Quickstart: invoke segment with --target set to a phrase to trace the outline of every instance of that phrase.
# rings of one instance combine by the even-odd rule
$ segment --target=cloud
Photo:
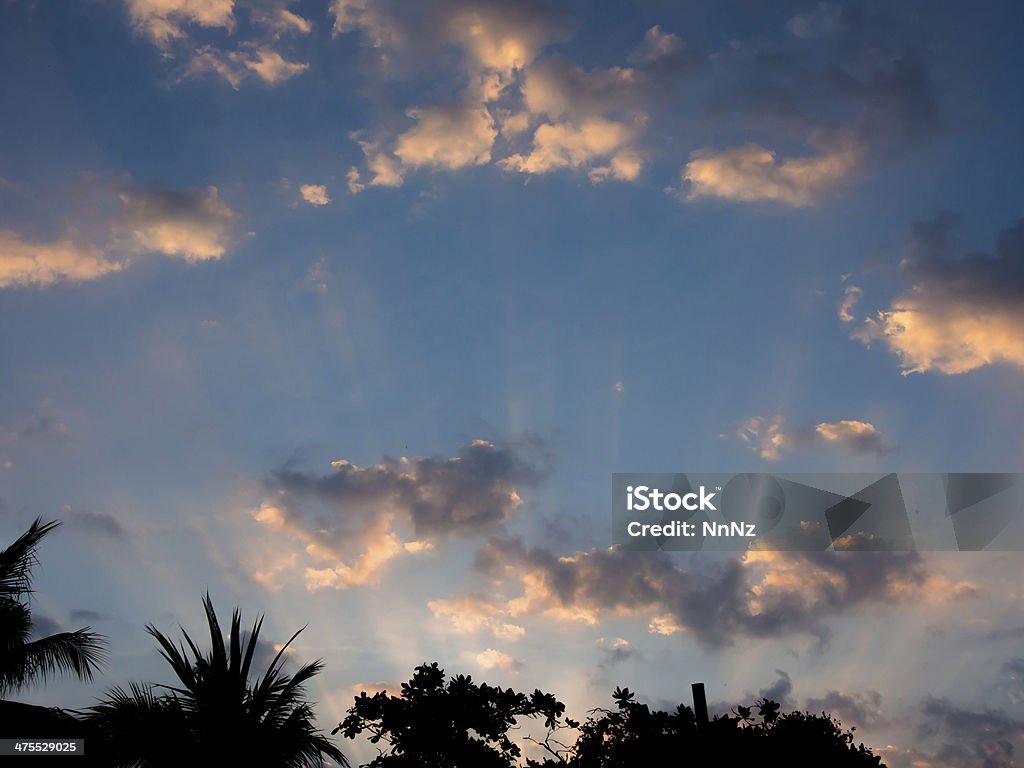
[[[791,695],[793,687],[791,678],[789,674],[783,670],[777,668],[776,672],[777,678],[772,684],[760,690],[757,696],[758,699],[767,699],[778,703],[784,708],[788,708],[792,703]]]
[[[778,160],[774,152],[754,144],[723,150],[704,149],[696,150],[683,170],[683,180],[689,185],[685,195],[687,200],[710,197],[747,202],[770,201],[796,207],[817,205],[835,188],[848,179],[858,163],[862,150],[856,143],[845,143],[830,148],[818,156]]]
[[[475,661],[481,668],[486,670],[499,669],[507,671],[520,669],[522,664],[509,655],[493,648],[489,648],[473,656]]]
[[[964,768],[978,766],[985,768],[1009,768],[1016,764],[1015,755],[1024,743],[1024,722],[998,709],[986,708],[980,712],[968,709],[942,698],[928,697],[923,701],[921,711],[924,718],[918,729],[918,736],[927,739],[937,739],[941,742],[934,754],[935,764],[955,768]]]
[[[255,75],[268,85],[274,86],[300,74],[308,69],[308,64],[288,60],[275,50],[267,46],[253,46],[243,44],[238,50],[225,52],[213,46],[209,45],[196,49],[185,71],[185,76],[195,76],[210,72],[217,74],[237,90],[247,76]]]
[[[540,2],[506,3],[495,0],[426,0],[413,4],[392,0],[331,0],[334,34],[358,34],[364,45],[362,58],[377,103],[397,102],[397,114],[382,108],[373,129],[360,137],[367,163],[348,179],[353,194],[369,186],[401,187],[412,169],[452,171],[492,163],[509,172],[535,175],[566,171],[584,174],[593,182],[637,180],[667,142],[647,138],[660,112],[687,126],[687,146],[674,133],[660,137],[692,151],[680,172],[683,190],[668,188],[684,200],[714,198],[805,207],[819,204],[871,167],[924,141],[938,127],[938,112],[912,25],[892,15],[866,12],[862,6],[826,7],[788,19],[777,40],[750,45],[735,41],[709,56],[691,51],[677,35],[653,25],[620,65],[586,67],[549,49],[570,37],[566,19]],[[693,92],[712,94],[696,103],[678,86],[687,76],[707,76]],[[705,136],[731,136],[735,146],[709,146]],[[439,94],[425,102],[409,103],[408,93]]]
[[[643,159],[631,145],[637,134],[638,126],[593,116],[576,125],[571,123],[545,124],[538,127],[533,137],[533,147],[529,155],[514,154],[501,161],[501,166],[507,170],[533,174],[542,174],[558,169],[581,169],[602,160],[606,163],[592,167],[589,174],[592,181],[600,181],[608,178],[631,181],[638,177],[643,167]]]
[[[253,49],[242,61],[245,68],[253,72],[269,85],[276,85],[300,74],[308,69],[309,65],[305,63],[289,61],[276,51],[265,47]]]
[[[232,29],[235,23],[234,8],[235,0],[124,0],[133,25],[137,31],[148,36],[156,44],[165,48],[171,41],[186,37],[186,26],[195,24],[202,27]]]
[[[798,553],[750,552],[742,557],[690,570],[661,553],[639,553],[597,549],[561,557],[544,548],[527,548],[520,539],[491,539],[478,554],[475,570],[501,589],[502,606],[512,617],[542,615],[554,620],[595,624],[607,616],[649,616],[655,631],[680,628],[708,649],[722,649],[739,639],[804,634],[825,637],[825,618],[873,604],[887,605],[919,594],[926,581],[918,553],[865,552],[847,553]],[[518,584],[518,592],[506,592]]]
[[[999,234],[994,254],[979,253],[953,258],[954,249],[950,235],[956,224],[956,216],[947,213],[914,225],[908,254],[900,263],[901,277],[911,285],[895,296],[886,307],[865,318],[855,328],[851,335],[866,345],[878,341],[897,356],[904,375],[931,371],[950,375],[964,373],[996,363],[1024,366],[1024,218]]]
[[[364,182],[358,168],[348,176],[349,188],[354,194],[367,186],[400,187],[409,169],[455,170],[491,162],[494,143],[498,135],[497,104],[519,70],[531,63],[544,45],[560,36],[560,21],[542,5],[533,3],[510,4],[486,0],[431,0],[416,5],[360,0],[333,0],[331,7],[336,33],[359,32],[378,55],[377,61],[382,73],[393,68],[395,60],[415,60],[416,66],[406,70],[424,69],[432,59],[448,60],[452,87],[459,95],[448,103],[410,105],[404,115],[414,123],[409,127],[380,129],[371,140],[356,134],[366,157],[369,182]],[[451,63],[450,50],[459,51]]]
[[[313,26],[309,20],[290,10],[284,5],[272,2],[264,7],[258,6],[252,10],[254,20],[260,24],[281,33],[309,34],[312,30]]]
[[[306,473],[286,467],[274,472],[269,480],[271,494],[254,513],[255,519],[274,532],[282,533],[302,545],[305,552],[305,578],[307,589],[338,588],[377,583],[387,563],[398,557],[431,550],[435,542],[452,536],[471,537],[497,531],[521,505],[520,488],[538,486],[547,472],[547,457],[537,440],[499,445],[483,440],[475,440],[461,448],[455,457],[386,458],[374,466],[362,467],[345,460],[332,461],[332,472],[325,475]],[[258,570],[261,580],[272,583],[290,568],[281,562],[276,571]]]
[[[669,635],[684,631],[686,629],[678,624],[675,619],[671,614],[666,614],[653,617],[649,623],[648,630],[651,634]]]
[[[94,246],[77,242],[69,236],[47,241],[25,241],[18,232],[0,228],[0,287],[23,286],[47,287],[61,281],[78,282],[93,280],[123,268],[123,264],[110,258],[100,249]]]
[[[461,52],[460,70],[465,73],[493,72],[506,75],[529,64],[548,43],[564,37],[566,29],[565,19],[539,2],[506,3],[499,0],[424,0],[413,7],[400,0],[332,0],[330,8],[336,34],[356,32],[363,34],[367,43],[381,55],[384,64],[390,64],[395,57],[410,57],[417,68],[449,46]]]
[[[819,698],[807,698],[804,709],[810,712],[826,712],[838,718],[846,727],[855,726],[861,729],[882,724],[884,720],[881,709],[882,697],[877,691],[870,690],[854,695],[832,689]]]
[[[460,599],[450,600],[435,600],[428,602],[428,607],[436,617],[446,620],[454,631],[458,633],[488,632],[498,639],[505,640],[516,640],[525,636],[526,632],[523,627],[507,621],[508,612],[505,608],[481,595],[471,595]]]
[[[223,202],[216,187],[211,186],[204,190],[182,191],[158,188],[130,188],[121,193],[124,209],[116,221],[128,232],[136,253],[158,253],[192,262],[215,259],[222,257],[229,246],[237,213]]]
[[[116,539],[123,539],[126,533],[124,528],[117,518],[110,514],[87,511],[75,511],[65,508],[65,512],[72,527],[76,529],[105,536]]]
[[[626,639],[619,637],[609,641],[601,637],[596,644],[601,654],[601,660],[598,665],[605,670],[632,659],[640,657],[639,651]]]
[[[922,143],[938,129],[939,119],[932,86],[920,55],[913,24],[887,12],[870,13],[859,3],[836,5],[827,2],[811,13],[792,17],[787,25],[790,38],[751,45],[738,42],[712,55],[705,119],[720,132],[757,132],[760,140],[722,149],[705,146],[693,152],[682,171],[683,190],[667,190],[690,202],[708,197],[743,202],[772,202],[797,208],[818,205],[855,178]],[[807,149],[801,152],[787,147],[804,145]]]
[[[325,206],[331,202],[326,186],[313,184],[305,184],[300,186],[300,193],[303,199],[312,206]]]
[[[635,66],[585,69],[567,59],[555,57],[539,61],[525,70],[522,87],[523,112],[516,116],[527,123],[541,121],[534,132],[529,153],[513,153],[498,163],[507,170],[539,175],[560,169],[586,169],[590,180],[595,183],[610,179],[632,181],[638,178],[645,164],[645,153],[640,140],[647,126],[650,110],[669,87],[692,67],[693,60],[678,37],[655,26],[648,30],[640,46],[629,55],[628,61]]]
[[[763,459],[770,461],[780,461],[784,452],[809,450],[828,445],[837,446],[855,453],[868,454],[880,454],[889,450],[889,443],[883,432],[869,422],[845,419],[832,422],[821,422],[811,427],[800,427],[789,430],[785,428],[785,418],[779,414],[771,418],[755,416],[742,423],[733,433],[724,433],[723,437],[733,436],[754,450]]]
[[[140,256],[158,254],[191,262],[220,259],[231,246],[238,214],[222,200],[215,185],[202,190],[181,190],[158,187],[140,187],[125,176],[111,179],[86,175],[78,184],[78,194],[87,202],[69,216],[76,222],[63,236],[51,240],[31,241],[15,231],[0,229],[0,288],[19,285],[45,287],[61,282],[81,282],[95,280],[128,267]],[[96,211],[111,211],[98,217]]]
[[[308,70],[308,64],[287,59],[278,49],[283,34],[308,34],[312,28],[311,22],[288,8],[291,0],[251,0],[237,3],[233,0],[125,0],[126,5],[133,27],[160,48],[166,61],[183,60],[182,77],[191,77],[214,72],[237,90],[247,77],[254,76],[272,87]],[[222,47],[223,35],[214,34],[206,43],[200,38],[218,30],[227,31],[238,41],[232,49]]]
[[[491,158],[491,148],[497,133],[490,113],[484,107],[457,105],[454,106],[415,108],[408,110],[407,115],[417,121],[416,125],[398,136],[393,152],[403,165],[410,168],[429,167],[451,170],[489,162]]]
[[[99,612],[87,609],[72,609],[69,613],[69,621],[73,624],[78,625],[84,623],[88,624],[103,621],[107,619],[107,615]]]
[[[814,427],[813,441],[829,444],[841,445],[856,452],[869,453],[875,453],[884,452],[887,448],[887,442],[885,436],[871,423],[855,420],[842,420],[834,422],[821,422]]]
[[[844,296],[838,308],[837,314],[840,320],[846,323],[853,322],[856,318],[853,314],[854,309],[863,297],[863,292],[861,288],[852,284],[847,284],[844,288]]]
[[[507,171],[538,174],[559,170],[583,170],[594,183],[608,179],[636,180],[645,164],[645,153],[639,142],[650,110],[673,80],[687,69],[692,59],[679,38],[654,26],[627,59],[632,66],[586,69],[560,57],[541,59],[545,47],[566,37],[566,21],[539,3],[504,4],[493,0],[431,0],[417,5],[361,0],[335,0],[332,4],[336,33],[359,32],[373,52],[382,81],[427,70],[447,81],[459,97],[450,104],[409,105],[404,114],[415,123],[409,127],[390,126],[377,130],[370,141],[358,136],[366,157],[369,183],[358,169],[349,178],[350,191],[358,192],[367,186],[401,186],[409,169],[455,170],[494,162]]]

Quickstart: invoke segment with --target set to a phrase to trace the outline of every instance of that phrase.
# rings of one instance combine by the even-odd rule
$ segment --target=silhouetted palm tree
[[[211,652],[205,656],[182,628],[187,650],[150,625],[146,629],[161,646],[161,655],[170,663],[179,686],[132,685],[129,690],[113,689],[106,700],[91,709],[86,718],[103,732],[116,763],[151,767],[216,764],[221,759],[237,765],[296,768],[322,765],[324,756],[345,767],[349,764],[340,751],[315,728],[313,709],[305,698],[304,685],[324,667],[320,660],[304,665],[292,675],[283,674],[280,664],[285,651],[301,630],[282,646],[264,674],[250,685],[249,677],[263,619],[259,616],[248,638],[242,641],[240,613],[234,610],[227,644],[208,593],[203,600],[211,638]]]
[[[37,564],[36,547],[44,536],[59,525],[58,520],[43,524],[38,517],[26,532],[0,553],[0,698],[36,682],[41,682],[56,672],[70,672],[84,680],[89,680],[105,655],[103,638],[86,627],[73,632],[64,632],[33,640],[31,610],[27,600],[31,592],[31,569]]]

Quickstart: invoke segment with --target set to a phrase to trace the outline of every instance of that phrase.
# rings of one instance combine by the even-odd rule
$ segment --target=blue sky
[[[38,703],[86,706],[109,685],[167,677],[144,626],[199,628],[204,589],[222,611],[267,612],[267,637],[282,640],[308,622],[295,654],[328,662],[314,692],[324,728],[343,718],[354,688],[398,683],[425,659],[513,687],[552,689],[578,716],[625,683],[655,703],[686,701],[689,681],[705,679],[713,702],[735,702],[771,689],[791,706],[829,706],[892,765],[1009,765],[1024,746],[1023,618],[1016,553],[816,556],[610,553],[609,478],[614,471],[1019,471],[1024,453],[1024,259],[1020,15],[1015,3],[630,3],[338,0],[101,0],[74,4],[8,0],[0,13],[0,531],[10,541],[37,516],[66,522],[44,545],[34,608],[42,628],[91,626],[111,637],[111,666],[93,686],[61,680],[23,694]]]

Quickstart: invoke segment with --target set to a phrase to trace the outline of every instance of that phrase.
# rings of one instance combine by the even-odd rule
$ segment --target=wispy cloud
[[[774,152],[758,145],[750,145],[723,150],[704,149],[695,151],[683,171],[683,180],[689,184],[685,197],[690,201],[705,197],[715,197],[744,202],[773,201],[796,207],[815,205],[823,200],[832,190],[848,180],[862,156],[863,149],[853,141],[829,147],[820,155],[811,157],[778,159]]]
[[[811,426],[786,428],[786,418],[781,415],[770,417],[757,416],[749,418],[730,432],[723,433],[722,437],[732,437],[747,445],[763,459],[771,461],[779,461],[786,452],[804,451],[823,446],[837,446],[856,453],[876,454],[886,452],[890,446],[884,433],[871,423],[859,420],[845,419],[829,422],[821,422]]]
[[[248,77],[254,77],[272,87],[307,71],[308,64],[287,59],[279,50],[284,36],[309,34],[313,23],[288,8],[294,0],[151,0],[123,0],[130,20],[135,31],[158,47],[166,60],[183,62],[180,68],[183,77],[193,77],[207,73],[217,74],[237,90]],[[217,32],[229,34],[237,40],[233,47],[222,47],[222,37]]]

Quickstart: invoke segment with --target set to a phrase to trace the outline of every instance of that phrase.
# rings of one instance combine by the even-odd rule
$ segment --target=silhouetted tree
[[[253,683],[248,680],[263,620],[259,616],[244,644],[241,637],[241,619],[237,608],[233,613],[227,643],[223,635],[208,593],[203,600],[211,638],[211,652],[205,655],[182,628],[187,650],[150,625],[146,629],[159,643],[162,657],[170,664],[178,681],[177,686],[131,684],[128,690],[115,687],[104,701],[90,709],[85,719],[99,730],[115,764],[154,768],[224,764],[261,768],[296,768],[322,765],[325,757],[343,766],[349,765],[341,752],[315,728],[313,709],[305,697],[304,685],[324,667],[320,660],[304,665],[290,676],[283,673],[280,664],[285,651],[301,630],[297,631],[279,651],[264,674]]]
[[[362,691],[345,718],[332,733],[340,731],[351,740],[366,732],[374,745],[383,742],[388,746],[368,765],[372,768],[507,768],[518,765],[520,747],[509,738],[508,731],[516,726],[516,717],[544,717],[545,727],[554,728],[565,707],[551,695],[537,690],[529,695],[473,682],[470,676],[458,675],[445,682],[445,671],[434,663],[417,667],[411,680],[402,684],[401,694],[394,697],[383,691],[371,696]]]
[[[40,541],[61,523],[55,521],[44,523],[38,517],[25,533],[0,553],[0,697],[46,679],[57,672],[69,672],[84,680],[89,680],[105,656],[103,638],[86,627],[73,632],[64,632],[32,640],[33,622],[28,598],[31,594],[32,568],[37,564],[36,549]]]
[[[595,709],[580,729],[575,744],[567,748],[550,738],[541,744],[553,755],[542,763],[528,761],[530,766],[577,768],[674,768],[687,765],[739,766],[758,765],[784,766],[788,768],[877,768],[882,760],[862,744],[854,745],[852,731],[844,731],[839,722],[826,714],[816,715],[800,712],[780,714],[780,704],[763,699],[753,707],[740,706],[734,715],[720,716],[702,725],[698,723],[691,708],[681,705],[672,713],[653,711],[646,705],[636,701],[632,691],[617,688],[612,697],[618,706],[615,710]]]

